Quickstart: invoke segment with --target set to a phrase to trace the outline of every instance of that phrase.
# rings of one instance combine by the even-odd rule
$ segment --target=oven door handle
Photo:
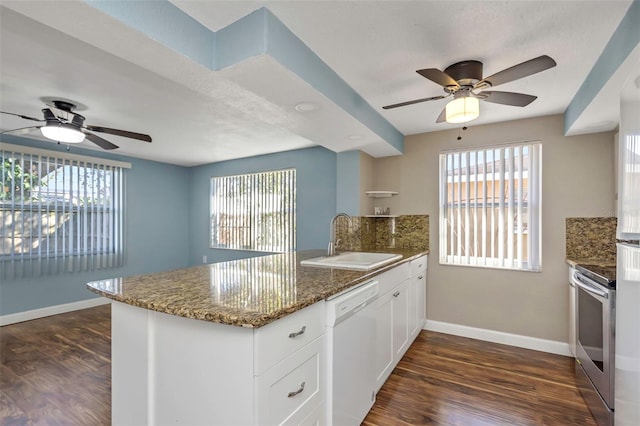
[[[608,299],[609,294],[606,290],[601,290],[599,285],[589,278],[579,273],[575,273],[574,276],[576,285],[589,293]]]

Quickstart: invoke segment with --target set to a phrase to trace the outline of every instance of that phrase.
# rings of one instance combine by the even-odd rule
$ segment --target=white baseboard
[[[437,332],[502,344],[529,349],[566,356],[572,356],[568,343],[543,339],[491,330],[431,320],[427,320],[424,329]]]
[[[12,314],[0,316],[0,326],[2,326],[31,320],[82,309],[89,308],[110,303],[110,299],[99,297],[81,301],[58,305]]]

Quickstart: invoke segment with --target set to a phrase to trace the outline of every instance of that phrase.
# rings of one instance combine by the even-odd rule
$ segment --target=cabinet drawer
[[[324,333],[325,302],[321,301],[315,304],[258,329],[254,333],[254,374],[259,375],[318,337]]]
[[[411,266],[411,276],[414,277],[422,273],[425,273],[427,269],[427,256],[421,256],[420,258],[413,260],[410,262]]]
[[[373,278],[379,281],[379,294],[381,295],[391,290],[408,278],[410,278],[410,267],[408,262],[405,262],[390,270],[378,275]]]
[[[323,400],[323,371],[324,353],[323,349],[324,335],[287,358],[256,378],[258,409],[257,424],[264,425],[298,424],[322,404]]]

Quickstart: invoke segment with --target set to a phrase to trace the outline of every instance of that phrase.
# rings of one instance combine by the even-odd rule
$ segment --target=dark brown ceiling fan
[[[24,119],[39,122],[44,122],[45,125],[33,126],[4,131],[0,132],[0,134],[6,134],[25,135],[37,129],[41,131],[42,135],[50,139],[63,143],[77,143],[82,142],[85,138],[103,149],[108,150],[118,149],[118,146],[91,132],[96,132],[110,134],[134,139],[146,142],[152,142],[151,136],[145,134],[99,126],[87,125],[84,124],[85,117],[72,111],[77,107],[73,103],[61,100],[52,100],[45,108],[41,110],[43,114],[43,119],[36,118],[10,112],[0,111],[0,113],[16,116]]]
[[[446,94],[432,97],[413,100],[385,106],[382,109],[390,109],[428,101],[444,99],[453,96],[454,100],[450,102],[437,118],[436,123],[445,122],[460,123],[470,121],[479,115],[478,100],[507,105],[523,107],[528,105],[535,100],[536,96],[526,94],[500,91],[487,91],[486,89],[529,76],[556,66],[556,62],[548,56],[543,55],[506,69],[487,77],[482,77],[483,67],[482,62],[471,60],[459,62],[451,65],[443,71],[433,68],[417,70],[417,73],[443,87]],[[448,118],[451,112],[452,120]]]

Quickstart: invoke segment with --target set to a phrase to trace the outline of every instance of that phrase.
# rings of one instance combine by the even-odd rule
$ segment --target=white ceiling
[[[271,57],[263,55],[214,72],[81,1],[2,1],[0,29],[0,109],[39,118],[45,97],[74,100],[89,124],[148,133],[154,138],[151,144],[108,135],[100,135],[120,146],[119,154],[189,166],[317,145],[339,152],[358,148],[377,157],[399,153],[370,129]],[[173,0],[175,5],[212,31],[218,31],[264,5],[385,119],[404,135],[448,129],[454,125],[434,123],[446,101],[433,101],[385,111],[383,105],[443,94],[443,89],[414,72],[422,67],[443,69],[455,62],[470,59],[483,61],[485,76],[546,53],[557,61],[558,67],[500,86],[498,90],[527,93],[539,98],[525,109],[482,102],[480,118],[470,124],[477,125],[564,112],[625,14],[632,1],[394,1],[207,1]],[[613,129],[617,124],[618,96],[609,96],[607,101],[591,109],[592,122],[586,125],[589,131]],[[0,118],[1,130],[30,126],[34,123],[2,114]],[[304,100],[319,105],[319,111],[301,114],[293,107]],[[96,148],[84,141],[83,147]]]

